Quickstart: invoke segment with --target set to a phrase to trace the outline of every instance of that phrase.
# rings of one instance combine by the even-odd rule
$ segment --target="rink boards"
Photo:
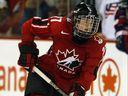
[[[115,46],[115,42],[107,42],[106,47],[106,54],[103,60],[103,62],[98,72],[97,78],[92,84],[90,89],[87,93],[87,96],[128,96],[128,56],[124,53],[117,50]],[[25,83],[26,81],[27,74],[25,70],[17,65],[17,61],[19,56],[18,44],[20,41],[21,40],[13,39],[0,39],[0,96],[24,96]],[[51,41],[46,40],[42,41],[38,40],[36,42],[38,47],[40,51],[40,55],[46,52],[52,43]]]

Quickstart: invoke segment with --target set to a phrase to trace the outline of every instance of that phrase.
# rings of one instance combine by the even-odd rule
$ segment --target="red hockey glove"
[[[33,66],[37,63],[38,59],[39,50],[36,48],[36,44],[34,43],[27,44],[23,43],[19,43],[19,47],[20,55],[18,62],[18,66],[19,65],[30,71],[32,70]]]
[[[73,88],[73,92],[68,95],[70,96],[85,96],[85,91],[83,87],[77,84],[74,84]]]

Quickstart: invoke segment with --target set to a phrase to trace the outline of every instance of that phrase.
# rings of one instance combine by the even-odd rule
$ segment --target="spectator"
[[[43,18],[43,19],[48,17],[48,12],[49,14],[50,8],[48,4],[47,4],[45,0],[37,0],[39,1],[35,0],[25,0],[26,2],[25,1],[24,11],[23,15],[18,25],[18,29],[17,36],[20,36],[21,31],[21,27],[24,22],[33,17],[38,15],[39,16]],[[37,13],[38,4],[40,4],[39,7],[38,12],[40,13]]]
[[[4,0],[0,0],[0,31],[1,35],[6,31],[5,28],[7,26],[3,27],[3,23],[6,22],[4,20],[7,16],[8,15],[7,2]]]
[[[7,0],[7,3],[6,0],[3,1],[6,2],[6,9],[4,8],[5,9],[1,9],[3,10],[1,14],[2,19],[0,25],[0,30],[2,34],[2,36],[10,36],[15,35],[15,31],[16,33],[18,23],[22,15],[22,5],[24,0],[20,1],[21,0],[14,0],[16,1],[13,0],[13,2],[9,0]]]
[[[56,6],[58,10],[58,15],[60,16],[64,16],[68,14],[67,11],[67,4],[68,0],[57,0],[57,6]]]

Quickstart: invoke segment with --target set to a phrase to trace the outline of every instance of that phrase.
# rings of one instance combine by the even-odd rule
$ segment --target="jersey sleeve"
[[[45,38],[50,36],[50,27],[48,26],[50,26],[49,22],[50,24],[49,19],[42,19],[39,17],[35,17],[25,22],[22,26],[22,34],[21,32],[22,36],[22,42],[33,42],[34,41],[34,37],[36,36],[41,38]]]
[[[94,81],[95,80],[97,76],[96,77],[98,69],[100,65],[102,62],[103,57],[105,53],[105,47],[103,46],[106,44],[102,44],[104,45],[100,47],[101,48],[97,48],[93,49],[93,52],[88,53],[88,55],[86,61],[83,63],[85,63],[82,68],[82,72],[80,73],[82,73],[77,81],[77,83],[84,87],[86,91],[89,90],[90,86],[93,80]]]

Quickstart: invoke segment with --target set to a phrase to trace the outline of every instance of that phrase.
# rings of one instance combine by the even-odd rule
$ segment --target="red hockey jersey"
[[[43,70],[50,74],[53,78],[58,87],[59,87],[67,93],[71,93],[70,92],[74,83],[78,83],[79,84],[85,88],[85,90],[88,90],[93,80],[95,80],[96,76],[96,72],[101,62],[104,52],[103,47],[104,49],[105,44],[104,40],[100,37],[96,35],[86,41],[86,43],[81,45],[77,44],[76,43],[72,41],[72,35],[73,29],[71,19],[70,19],[66,17],[60,17],[54,16],[47,19],[42,19],[38,17],[35,17],[29,20],[23,24],[22,29],[22,42],[32,42],[34,41],[34,37],[37,36],[43,39],[43,38],[47,37],[51,37],[53,41],[53,44],[50,50],[49,54],[44,54],[43,56],[39,57],[39,65],[41,68]]]

